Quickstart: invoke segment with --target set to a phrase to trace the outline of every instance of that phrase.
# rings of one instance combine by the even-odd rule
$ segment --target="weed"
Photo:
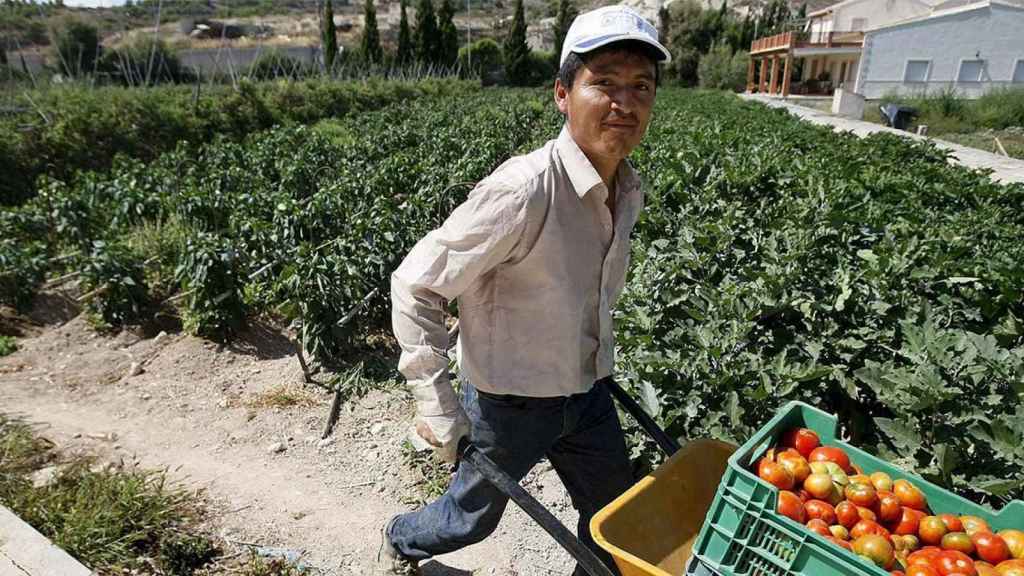
[[[13,336],[0,335],[0,357],[9,355],[13,353],[18,349],[16,341]]]

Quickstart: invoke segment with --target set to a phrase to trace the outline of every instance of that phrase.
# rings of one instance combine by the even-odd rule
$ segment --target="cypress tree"
[[[361,41],[361,52],[366,61],[372,63],[380,63],[383,57],[374,3],[374,0],[365,0],[364,11],[364,29]]]
[[[322,47],[324,63],[328,73],[333,69],[335,59],[338,52],[338,48],[332,0],[326,0],[323,17],[322,26]]]
[[[556,19],[554,31],[555,49],[555,57],[560,59],[564,43],[565,38],[572,22],[578,14],[578,12],[572,0],[559,0],[559,4]]]
[[[398,40],[397,57],[398,65],[405,65],[412,61],[414,55],[413,50],[412,38],[407,16],[405,0],[401,0],[401,13]]]
[[[503,55],[507,80],[514,85],[521,85],[527,82],[530,50],[526,40],[526,28],[523,0],[516,0],[514,17],[512,25],[503,47]]]
[[[437,63],[438,32],[436,19],[431,0],[420,0],[417,8],[416,21],[416,27],[413,34],[413,42],[415,49],[415,55],[417,60],[424,63]]]
[[[438,14],[439,35],[438,58],[439,63],[447,67],[453,67],[457,61],[458,55],[458,33],[453,20],[454,14],[454,9],[450,0],[442,0],[442,4]]]

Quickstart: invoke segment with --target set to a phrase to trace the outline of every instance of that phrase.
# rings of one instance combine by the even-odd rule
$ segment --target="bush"
[[[683,47],[673,54],[672,62],[668,64],[668,77],[683,86],[695,86],[699,83],[698,73],[698,69],[700,58],[700,53],[695,49],[691,47]]]
[[[149,298],[143,271],[142,261],[124,246],[96,240],[81,266],[82,288],[93,296],[88,300],[87,308],[107,326],[116,327],[137,323],[147,317]]]
[[[176,278],[187,295],[184,328],[191,333],[221,339],[229,336],[244,324],[245,312],[241,296],[242,283],[239,256],[229,240],[205,232],[188,239],[181,253],[183,257],[176,271]]]
[[[493,39],[485,38],[459,49],[458,63],[462,77],[476,77],[481,79],[482,83],[486,85],[498,83],[504,75],[501,47]]]
[[[70,18],[57,24],[51,31],[52,42],[59,68],[66,75],[76,77],[94,73],[100,48],[99,35],[96,27],[91,24],[76,19]]]
[[[14,337],[0,334],[0,357],[6,356],[14,353],[18,349],[16,341]]]
[[[737,92],[741,92],[745,90],[749,57],[746,52],[740,51],[733,54],[728,45],[715,46],[711,51],[700,58],[698,66],[698,75],[701,87],[713,89],[731,90]]]
[[[1024,127],[1024,88],[1002,88],[988,92],[973,103],[973,107],[980,126],[998,130],[1014,127]]]
[[[124,48],[104,50],[97,68],[119,83],[128,86],[137,86],[150,84],[186,82],[192,80],[191,74],[183,68],[174,52],[163,41],[146,38],[138,40]]]
[[[553,84],[558,71],[557,56],[551,52],[541,51],[531,51],[527,59],[526,69],[527,67],[526,82],[528,86],[547,86]]]
[[[279,49],[272,49],[258,56],[247,70],[247,77],[256,80],[271,80],[281,78],[296,79],[306,77],[312,72],[311,68],[298,60],[289,56]]]

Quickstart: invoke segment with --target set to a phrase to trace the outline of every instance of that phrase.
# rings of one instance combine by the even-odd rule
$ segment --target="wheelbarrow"
[[[682,447],[672,438],[610,377],[602,381],[616,400],[639,424],[669,458],[655,470],[597,513],[591,520],[590,529],[595,542],[612,556],[623,576],[680,576],[686,572],[693,541],[698,535],[730,456],[736,446],[713,440],[697,440]],[[467,439],[460,440],[459,451],[461,461],[474,467],[480,474],[514,502],[557,541],[591,576],[613,576],[612,571],[547,509]]]

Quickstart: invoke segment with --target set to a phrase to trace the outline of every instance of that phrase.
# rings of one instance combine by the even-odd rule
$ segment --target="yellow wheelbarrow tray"
[[[623,576],[680,576],[684,572],[693,541],[698,535],[734,446],[714,440],[698,440],[681,447],[610,377],[599,382],[607,387],[612,395],[670,458],[596,514],[591,520],[590,529],[595,542],[611,555]],[[459,443],[459,460],[472,466],[486,479],[514,502],[557,541],[590,576],[613,576],[612,571],[549,511],[520,485],[464,437]]]

